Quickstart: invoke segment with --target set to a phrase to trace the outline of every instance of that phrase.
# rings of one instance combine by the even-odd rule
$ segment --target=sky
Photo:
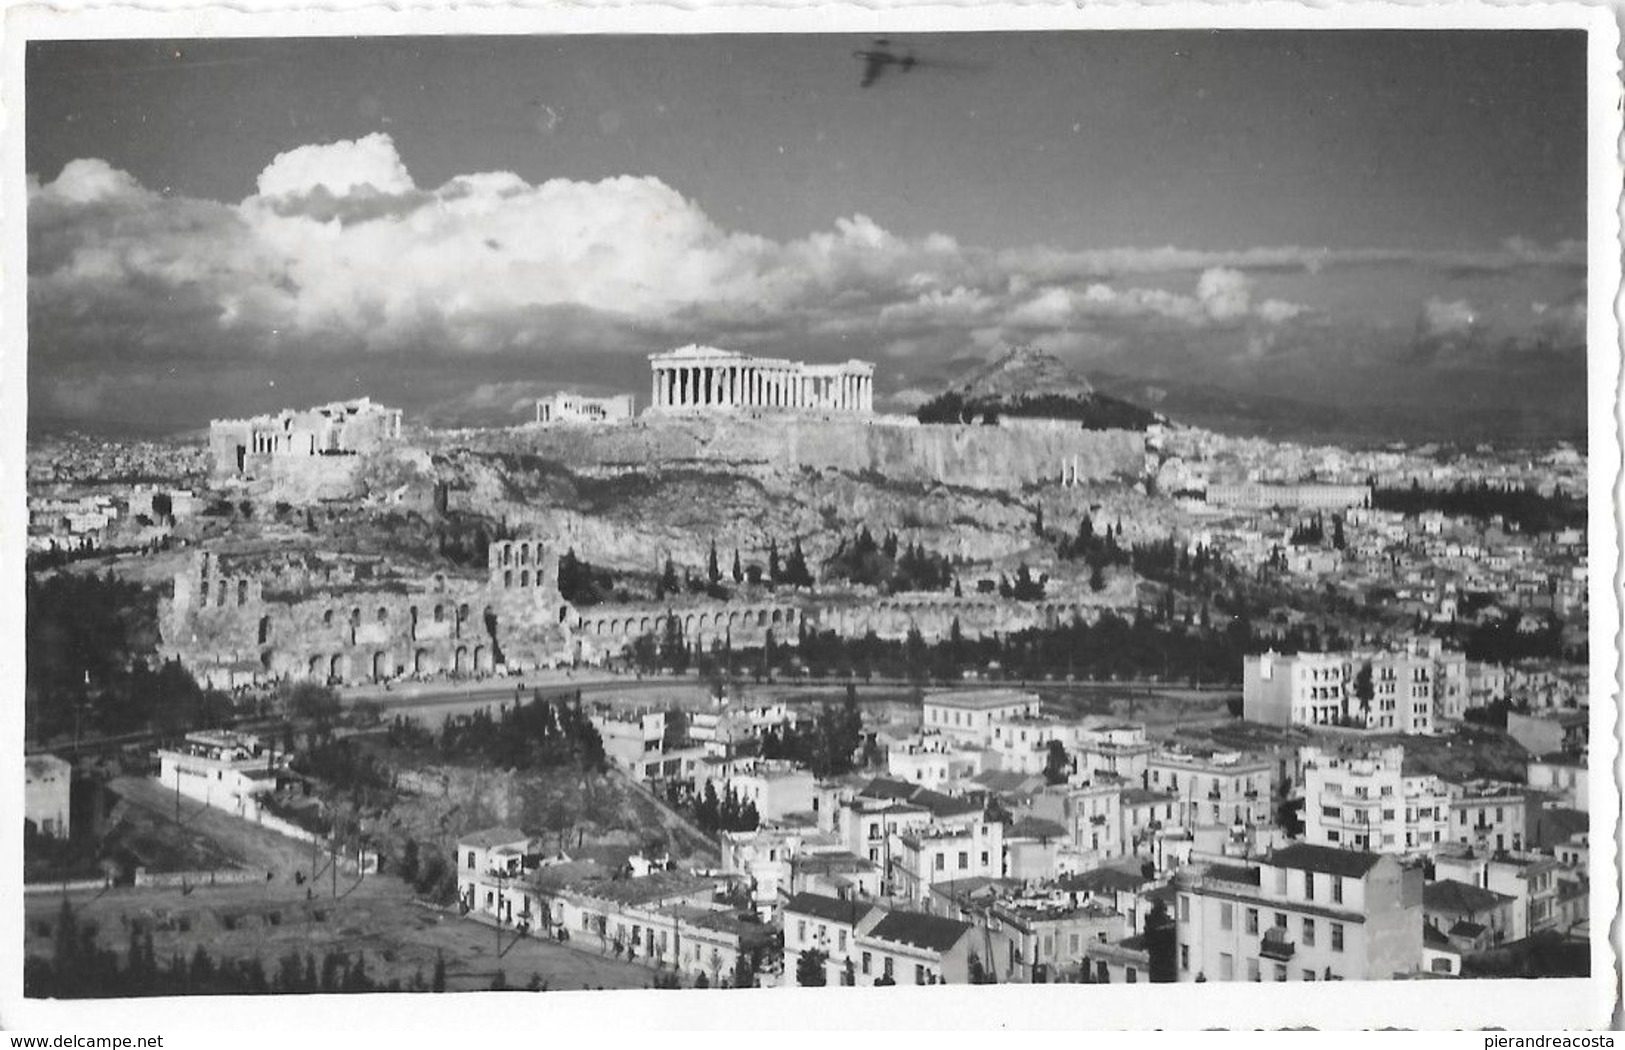
[[[26,61],[31,425],[157,432],[195,428],[214,418],[367,394],[435,423],[509,423],[528,417],[533,397],[558,389],[648,394],[647,354],[691,342],[812,361],[874,360],[880,408],[905,411],[1003,348],[1027,343],[1055,353],[1101,386],[1200,424],[1373,441],[1447,436],[1523,441],[1585,432],[1586,43],[1581,32],[1077,32],[897,36],[795,35],[31,42]],[[865,87],[863,50],[916,58],[911,69],[890,63]]]

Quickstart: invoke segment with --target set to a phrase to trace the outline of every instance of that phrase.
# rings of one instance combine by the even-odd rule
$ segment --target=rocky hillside
[[[1013,347],[993,361],[974,370],[952,389],[967,399],[995,399],[1012,400],[1039,395],[1062,396],[1082,400],[1090,399],[1096,392],[1086,377],[1076,374],[1055,355],[1029,345]]]
[[[1002,418],[1035,418],[1074,421],[1089,430],[1143,430],[1162,417],[1128,401],[1098,393],[1085,377],[1075,373],[1055,355],[1031,346],[1018,346],[976,370],[919,409],[917,415],[921,423],[992,423]]]

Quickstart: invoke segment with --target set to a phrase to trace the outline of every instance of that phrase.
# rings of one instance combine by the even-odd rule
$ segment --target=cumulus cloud
[[[943,362],[1026,341],[1082,361],[1136,359],[1172,373],[1203,357],[1278,355],[1305,345],[1295,330],[1324,319],[1314,294],[1326,283],[1378,266],[1500,269],[1569,266],[1582,249],[1517,242],[1476,254],[1282,247],[1214,252],[1169,247],[1065,250],[1041,246],[991,250],[965,245],[943,232],[903,237],[869,215],[840,216],[803,237],[779,241],[724,227],[674,187],[650,176],[531,182],[511,171],[472,172],[433,187],[418,186],[387,133],[351,141],[303,146],[272,157],[246,200],[230,203],[159,195],[101,159],[81,159],[29,185],[29,315],[32,346],[48,362],[89,362],[165,359],[263,362],[281,355],[386,360],[396,357],[523,362],[523,376],[534,377],[536,363],[616,359],[630,377],[650,350],[700,339],[747,351],[829,359],[856,356]],[[492,364],[479,378],[490,381],[451,407],[458,414],[510,414],[532,393]],[[1459,291],[1427,301],[1423,326],[1445,333],[1473,311]],[[93,410],[106,385],[50,393],[63,412]],[[1527,313],[1528,325],[1555,328],[1584,312],[1583,301]],[[548,375],[550,389],[574,378]]]
[[[1214,268],[1202,272],[1197,284],[1196,295],[1210,318],[1221,322],[1238,320],[1246,316],[1250,309],[1250,283],[1247,277],[1239,271],[1225,268]]]
[[[1478,315],[1472,304],[1464,300],[1445,300],[1435,297],[1429,299],[1423,304],[1422,321],[1426,333],[1433,336],[1444,336],[1470,332],[1477,322]]]
[[[375,133],[357,140],[304,146],[278,154],[257,178],[259,195],[270,197],[306,195],[320,189],[339,197],[365,188],[383,194],[404,194],[416,187],[388,134]]]

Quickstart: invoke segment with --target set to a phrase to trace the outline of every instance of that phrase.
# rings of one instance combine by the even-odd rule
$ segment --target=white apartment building
[[[859,933],[867,933],[887,912],[863,901],[844,900],[816,893],[802,892],[790,897],[782,908],[785,968],[787,976],[795,973],[798,957],[803,951],[818,951],[825,955],[826,986],[847,985],[847,970],[850,963],[852,983],[856,983],[858,952],[855,941]]]
[[[977,819],[966,826],[956,827],[929,826],[898,835],[898,849],[893,858],[892,878],[894,893],[917,905],[927,900],[931,887],[937,884],[978,877],[997,878],[1004,874],[1004,824]]]
[[[1342,725],[1389,733],[1430,734],[1435,731],[1435,710],[1439,663],[1433,656],[1408,652],[1279,654],[1268,652],[1244,657],[1243,715],[1246,720],[1275,725]],[[1459,705],[1465,705],[1465,671],[1447,660]],[[1361,674],[1369,667],[1371,697],[1359,697]]]
[[[1387,979],[1421,969],[1423,950],[1423,873],[1419,867],[1405,867],[1395,856],[1297,843],[1271,853],[1258,865],[1199,865],[1177,877],[1178,978],[1183,981],[1294,981]]]
[[[1315,747],[1300,748],[1304,803],[1304,841],[1311,844],[1391,854],[1426,853],[1449,836],[1451,792],[1448,785],[1432,775],[1405,776],[1403,769],[1404,749],[1400,746],[1352,756],[1326,753]]]
[[[1267,758],[1235,752],[1169,748],[1155,753],[1148,759],[1147,785],[1150,789],[1175,794],[1180,800],[1180,825],[1191,829],[1217,825],[1265,825],[1272,821],[1272,802],[1276,779],[1276,764]]]
[[[936,732],[975,746],[984,747],[992,743],[994,723],[1020,717],[1037,717],[1042,712],[1038,694],[1009,689],[927,692],[923,702],[922,723],[925,733]]]
[[[1032,815],[1062,825],[1075,852],[1083,854],[1082,862],[1089,868],[1097,867],[1123,855],[1128,847],[1123,838],[1122,796],[1125,786],[1120,782],[1104,778],[1094,782],[1070,784],[1047,788],[1033,796],[1030,808]]]

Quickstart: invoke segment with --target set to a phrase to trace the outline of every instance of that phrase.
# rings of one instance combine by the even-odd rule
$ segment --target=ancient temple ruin
[[[873,413],[873,364],[852,359],[841,364],[813,365],[778,358],[759,358],[706,346],[690,345],[650,356],[652,379],[650,413],[790,410],[863,414]]]
[[[402,411],[373,403],[368,396],[299,410],[285,409],[277,413],[232,420],[213,420],[210,424],[209,444],[217,477],[255,477],[283,466],[337,457],[351,457],[374,450],[401,438]]]

